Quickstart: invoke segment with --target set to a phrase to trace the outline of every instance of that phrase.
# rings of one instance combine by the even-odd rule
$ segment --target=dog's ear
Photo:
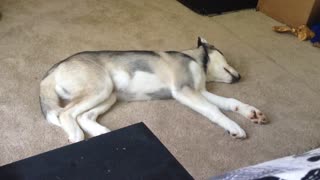
[[[203,45],[203,44],[207,44],[208,43],[204,38],[200,37],[198,37],[198,42],[197,47],[199,47]]]

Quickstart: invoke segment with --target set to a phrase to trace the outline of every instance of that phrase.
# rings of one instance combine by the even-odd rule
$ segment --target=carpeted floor
[[[0,113],[1,120],[0,131],[0,165],[8,163],[69,144],[63,130],[46,122],[40,112],[38,100],[39,92],[39,83],[43,75],[53,64],[78,51],[110,49],[118,50],[137,49],[172,50],[186,49],[195,46],[197,36],[201,35],[221,49],[234,67],[240,72],[243,78],[239,83],[231,85],[217,83],[208,85],[208,89],[220,95],[236,98],[259,108],[269,116],[271,124],[263,126],[256,125],[235,114],[227,113],[227,115],[236,121],[245,129],[249,136],[247,140],[234,140],[224,133],[223,129],[212,124],[200,115],[172,100],[164,101],[139,102],[118,104],[101,118],[101,123],[113,130],[138,122],[143,121],[160,139],[175,156],[196,179],[203,179],[237,168],[296,153],[303,152],[320,146],[320,117],[319,113],[320,103],[320,51],[306,42],[300,42],[293,36],[276,34],[270,30],[277,22],[262,14],[253,10],[241,11],[213,17],[205,17],[195,14],[174,0],[124,0],[120,1],[114,0],[68,0],[45,1],[39,0],[5,0],[0,2],[0,11],[3,15],[0,25]]]

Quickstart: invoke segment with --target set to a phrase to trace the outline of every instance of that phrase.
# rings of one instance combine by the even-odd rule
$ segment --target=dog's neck
[[[196,60],[198,64],[202,67],[203,67],[204,72],[207,73],[207,67],[209,62],[209,58],[207,49],[203,46],[199,46],[198,48],[182,51],[182,53],[189,55],[191,57]]]

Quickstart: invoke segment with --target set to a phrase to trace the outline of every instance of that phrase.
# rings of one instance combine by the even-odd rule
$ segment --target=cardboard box
[[[259,0],[258,4],[257,9],[258,10],[275,19],[276,20],[289,26],[296,27],[302,25],[306,25],[311,26],[317,23],[320,23],[320,0]]]

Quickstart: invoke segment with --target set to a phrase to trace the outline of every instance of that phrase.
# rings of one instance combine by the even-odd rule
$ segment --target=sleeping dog
[[[211,93],[206,90],[206,82],[219,82],[232,83],[240,80],[240,74],[226,62],[225,58],[220,51],[204,39],[199,37],[197,48],[183,51],[91,51],[81,52],[73,55],[53,66],[47,73],[42,80],[40,86],[40,102],[42,111],[46,119],[50,122],[63,128],[68,135],[70,141],[75,143],[84,139],[84,131],[90,136],[96,136],[110,131],[109,129],[96,122],[97,117],[107,111],[117,100],[128,101],[141,101],[173,98],[182,104],[189,107],[225,129],[233,138],[245,138],[247,133],[237,124],[224,115],[219,109],[236,112],[248,119],[256,123],[261,124],[267,123],[265,115],[258,109],[235,99],[222,97]]]

